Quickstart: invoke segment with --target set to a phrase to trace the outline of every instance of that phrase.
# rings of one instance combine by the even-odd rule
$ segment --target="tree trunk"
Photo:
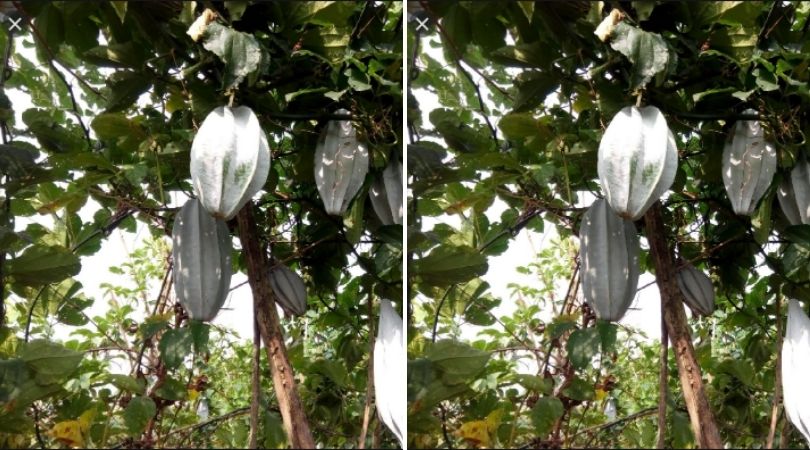
[[[699,366],[697,362],[683,306],[682,295],[676,283],[675,268],[670,247],[667,242],[668,232],[662,221],[660,202],[656,202],[645,214],[646,233],[650,248],[650,254],[654,262],[656,273],[656,279],[660,292],[662,303],[662,313],[674,352],[684,397],[697,443],[702,448],[723,448],[723,443],[707,399]]]
[[[293,370],[288,357],[275,305],[275,298],[269,283],[267,257],[260,244],[260,240],[253,215],[253,202],[248,202],[237,215],[239,233],[247,266],[248,278],[253,294],[254,304],[254,311],[270,365],[274,385],[285,430],[292,448],[316,448],[310,431],[309,424],[297,391]]]

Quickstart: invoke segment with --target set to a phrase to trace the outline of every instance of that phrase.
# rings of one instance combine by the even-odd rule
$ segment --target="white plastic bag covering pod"
[[[374,349],[374,383],[377,411],[380,418],[385,424],[396,436],[402,448],[404,448],[404,440],[406,409],[406,394],[402,387],[406,385],[406,356],[402,320],[393,308],[389,300],[383,299],[380,306],[380,317]]]
[[[685,301],[695,315],[708,316],[712,314],[715,308],[715,294],[712,282],[710,277],[690,264],[688,264],[676,273],[676,279]]]
[[[402,188],[402,165],[396,158],[389,163],[382,173],[382,177],[378,178],[372,185],[370,189],[369,194],[373,208],[384,225],[401,224],[403,215]]]
[[[173,279],[176,296],[192,319],[206,321],[212,320],[221,308],[229,292],[231,276],[231,253],[232,249],[231,238],[228,228],[224,221],[216,219],[206,212],[197,199],[189,199],[176,216],[172,231]]]
[[[307,307],[307,294],[305,284],[302,278],[286,266],[279,264],[270,271],[269,280],[277,301],[287,315],[294,316],[299,316],[305,314]]]
[[[789,300],[788,317],[785,339],[782,348],[782,365],[781,369],[783,390],[784,404],[788,417],[793,425],[802,433],[806,440],[810,443],[810,390],[807,386],[810,375],[810,321],[796,300]]]
[[[789,222],[793,225],[804,224],[810,224],[810,163],[805,158],[801,158],[797,163],[788,176],[783,179],[777,192],[780,205]]]
[[[758,121],[748,121],[744,120],[736,122],[726,141],[724,148],[722,166],[722,175],[725,187],[735,213],[739,215],[751,215],[770,184],[775,173],[777,161],[776,153],[773,145],[765,141],[762,127]],[[745,114],[756,114],[754,110],[745,110]]]
[[[599,199],[585,212],[580,229],[580,253],[582,268],[583,295],[600,320],[617,321],[621,319],[629,307],[636,293],[639,274],[638,260],[639,250],[639,241],[633,223],[616,215],[604,199]]]
[[[615,212],[624,218],[636,220],[643,216],[647,209],[667,191],[673,183],[678,163],[677,149],[674,137],[669,129],[662,113],[654,105],[641,108],[627,106],[617,113],[606,129],[599,146],[597,170],[602,188],[608,202]]]
[[[206,210],[215,217],[226,220],[232,219],[245,203],[262,188],[267,178],[270,166],[270,152],[266,136],[252,110],[244,106],[234,108],[222,106],[214,109],[202,123],[192,143],[191,151],[190,170],[195,193]]]
[[[350,202],[360,189],[368,171],[369,160],[368,151],[365,145],[358,142],[355,129],[350,121],[330,121],[320,135],[315,154],[315,181],[327,213],[331,215],[343,215],[347,209]],[[340,109],[335,114],[350,114],[346,109]]]

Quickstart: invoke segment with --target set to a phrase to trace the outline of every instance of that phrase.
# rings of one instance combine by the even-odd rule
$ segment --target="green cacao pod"
[[[599,318],[610,321],[618,321],[623,317],[635,297],[639,275],[639,241],[632,221],[619,217],[608,205],[604,199],[599,199],[585,212],[580,229],[580,239],[581,275],[584,297]]]
[[[190,170],[195,193],[206,210],[216,218],[229,220],[263,187],[268,175],[271,157],[266,136],[261,128],[257,117],[250,108],[243,106],[234,108],[223,106],[214,109],[202,123],[192,143],[191,151]]]
[[[690,264],[688,264],[679,270],[676,275],[677,283],[684,297],[685,301],[695,315],[702,316],[708,316],[712,314],[715,308],[715,295],[711,279],[707,275]]]
[[[393,159],[383,171],[381,177],[375,180],[370,189],[369,194],[373,208],[384,225],[401,224],[403,215],[402,204],[402,198],[403,194],[402,187],[402,165],[397,159]]]
[[[673,183],[678,163],[677,147],[673,136],[662,113],[654,106],[639,108],[632,106],[623,108],[612,120],[605,131],[598,149],[597,171],[605,197],[613,210],[623,218],[636,220],[643,216],[647,209],[667,191]]]
[[[307,307],[307,294],[305,285],[303,279],[293,271],[284,265],[278,264],[270,271],[269,278],[276,300],[288,316],[299,316],[305,314]]]
[[[735,213],[739,215],[751,215],[770,184],[776,169],[777,156],[773,145],[765,141],[764,133],[759,122],[744,120],[735,123],[726,141],[724,148],[722,166],[722,175],[725,187]],[[755,114],[754,110],[745,110],[745,114]]]
[[[407,366],[406,368],[407,355],[405,349],[402,319],[397,313],[389,300],[383,299],[380,306],[380,317],[373,354],[374,361],[373,368],[373,374],[377,411],[381,421],[395,434],[403,449],[406,426],[406,418],[407,406],[406,393],[402,388],[406,382]]]
[[[197,320],[208,321],[214,318],[225,301],[229,290],[232,271],[231,262],[231,253],[232,249],[231,238],[228,228],[224,221],[212,217],[201,205],[197,199],[189,199],[176,216],[172,230],[173,249],[173,278],[176,296],[187,312],[190,318]]]
[[[802,434],[810,445],[810,389],[807,389],[807,382],[810,376],[810,320],[802,309],[797,300],[790,299],[788,307],[788,317],[785,337],[782,348],[781,371],[783,390],[784,407],[791,422]]]
[[[793,225],[806,224],[810,224],[810,163],[805,158],[801,158],[787,177],[783,179],[777,192],[780,205],[789,222]]]
[[[315,179],[318,190],[328,214],[342,216],[346,211],[350,202],[360,189],[368,171],[369,159],[368,151],[365,145],[358,142],[356,132],[351,122],[346,120],[329,122],[320,135],[315,154]],[[339,109],[335,114],[350,114],[344,109]]]

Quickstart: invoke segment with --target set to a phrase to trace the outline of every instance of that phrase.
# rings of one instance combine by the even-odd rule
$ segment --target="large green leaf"
[[[441,369],[443,373],[443,379],[446,384],[451,384],[466,383],[470,381],[484,369],[490,357],[489,353],[484,351],[478,350],[466,344],[457,341],[449,340],[440,340],[429,347],[425,353],[425,357],[429,360],[437,367]]]
[[[568,359],[575,368],[580,369],[586,368],[590,363],[591,359],[599,352],[601,342],[601,338],[598,328],[594,327],[580,329],[572,332],[568,339],[566,346],[568,354]]]
[[[127,405],[123,412],[123,418],[127,429],[132,436],[137,436],[144,431],[149,421],[156,413],[157,409],[155,403],[150,397],[139,396],[131,399]]]
[[[559,399],[552,397],[541,397],[535,404],[529,413],[531,421],[534,426],[533,432],[540,436],[545,436],[551,431],[554,424],[564,414],[564,407]]]
[[[645,85],[658,73],[666,69],[670,59],[669,49],[661,36],[656,33],[647,32],[622,22],[616,26],[612,36],[611,47],[625,55],[633,65],[633,70],[631,74],[631,89],[638,89]]]
[[[68,376],[79,366],[84,354],[66,348],[56,343],[46,340],[35,340],[22,347],[19,353],[19,357],[35,371],[40,374],[51,376],[55,378],[62,378]]]
[[[192,353],[194,339],[189,327],[172,329],[165,332],[161,339],[159,344],[160,356],[167,368],[172,369],[178,368],[188,354]]]
[[[469,247],[453,247],[444,245],[436,248],[429,255],[413,262],[412,273],[419,277],[424,283],[441,286],[468,281],[485,273],[488,267],[485,257],[477,251]]]
[[[36,244],[29,247],[19,256],[8,261],[7,274],[11,275],[17,283],[33,286],[58,282],[78,274],[81,268],[79,258],[64,247],[46,246]]]
[[[214,22],[209,24],[203,37],[203,47],[215,54],[225,63],[226,73],[223,83],[225,89],[233,88],[252,72],[258,69],[262,56],[262,51],[255,37],[249,34],[237,31]]]

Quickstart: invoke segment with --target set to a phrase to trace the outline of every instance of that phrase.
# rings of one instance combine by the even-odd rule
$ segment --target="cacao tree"
[[[808,2],[585,2],[420,2],[408,2],[408,87],[408,357],[409,445],[416,447],[496,447],[519,448],[580,447],[794,447],[806,444],[784,413],[779,360],[789,298],[808,310],[808,228],[803,223],[804,193],[793,192],[807,156],[808,61]],[[631,310],[650,311],[661,296],[661,313],[644,315],[663,336],[653,341],[622,321],[607,322],[590,304],[588,280],[627,282],[632,271],[620,243],[601,244],[603,261],[594,270],[583,257],[588,208],[602,197],[611,202],[624,189],[643,189],[656,195],[649,204],[639,191],[638,207],[615,212],[635,220],[631,228],[640,238],[639,281]],[[676,273],[690,267],[709,277],[714,298],[690,298],[693,309],[706,316],[687,314]],[[660,110],[669,130],[638,140],[644,129],[658,130],[658,119],[628,120],[612,131],[615,118],[634,107]],[[677,167],[662,190],[658,184],[668,165],[638,165],[663,155],[670,138],[677,150]],[[510,265],[516,279],[505,293],[491,290],[492,273],[508,273],[502,265]],[[523,260],[499,258],[527,242],[543,243],[537,255],[526,249]],[[645,149],[619,169],[607,176],[601,171],[636,147]],[[621,240],[616,227],[601,227],[607,238]],[[605,138],[618,153],[603,161]]]
[[[398,447],[398,440],[376,416],[371,366],[382,298],[402,307],[402,227],[376,215],[368,192],[392,161],[402,161],[402,4],[398,2],[323,2],[37,1],[2,2],[0,97],[0,347],[0,447],[302,447]],[[315,153],[321,131],[335,121],[347,122],[368,152],[367,172],[342,217],[327,213],[315,182]],[[186,200],[200,197],[194,164],[212,160],[232,141],[259,135],[261,129],[264,178],[252,178],[251,190],[233,194],[224,181],[220,214],[198,205],[196,215],[179,213]],[[305,298],[285,296],[279,305],[301,316],[277,317],[271,269],[285,267],[303,280]],[[131,252],[100,263],[94,257],[119,233],[138,233],[140,244]],[[226,308],[254,307],[237,332],[212,320],[223,301]],[[204,283],[201,289],[181,289],[194,302],[204,297],[208,310],[185,309],[174,292],[177,283]],[[126,280],[104,283],[98,292],[84,288],[77,278],[89,272],[104,273]],[[232,108],[234,126],[200,130],[210,113]],[[230,295],[240,287],[225,277],[227,269],[250,284],[247,296]],[[251,111],[249,127],[243,119],[245,109]]]

